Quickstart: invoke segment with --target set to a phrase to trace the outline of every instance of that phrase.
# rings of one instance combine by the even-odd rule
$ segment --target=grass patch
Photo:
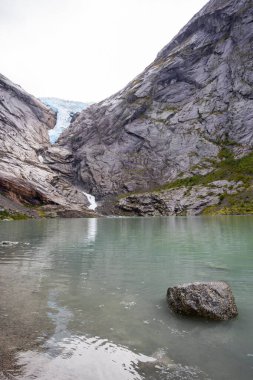
[[[199,185],[206,186],[210,186],[210,183],[219,180],[224,180],[237,182],[242,181],[244,190],[236,194],[230,195],[226,193],[220,195],[220,201],[218,205],[209,206],[203,210],[202,214],[207,215],[242,215],[253,214],[253,152],[246,156],[240,159],[235,159],[228,148],[221,148],[219,155],[220,162],[212,162],[214,169],[213,171],[203,176],[199,175],[195,175],[183,179],[179,179],[156,188],[149,190],[132,192],[127,194],[122,195],[117,199],[125,198],[131,195],[135,195],[149,193],[158,193],[162,191],[182,187],[186,187],[190,190],[194,186]],[[227,189],[231,191],[231,187]]]
[[[247,215],[253,214],[253,189],[251,188],[241,192],[237,194],[232,195],[224,194],[219,205],[210,206],[205,209],[202,214],[205,215]]]
[[[45,211],[41,209],[36,209],[36,211],[39,217],[42,218],[46,218],[46,216],[47,216]]]
[[[5,210],[1,211],[0,212],[0,220],[5,220],[3,219],[12,220],[25,220],[30,218],[26,215],[21,213],[11,213]]]
[[[203,176],[199,175],[196,175],[182,179],[179,179],[159,187],[158,189],[154,189],[154,191],[159,191],[166,190],[174,188],[201,185],[207,185],[212,182],[219,180],[225,180],[239,182],[237,181],[242,181],[245,187],[249,187],[253,180],[253,153],[250,154],[240,159],[234,159],[233,155],[227,148],[223,148],[219,153],[219,157],[222,161],[214,163],[214,170],[211,172]]]

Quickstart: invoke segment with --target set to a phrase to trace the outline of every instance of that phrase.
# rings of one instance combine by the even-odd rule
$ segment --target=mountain
[[[0,214],[4,215],[13,214],[22,214],[35,217],[42,215],[90,215],[88,209],[89,203],[86,196],[70,182],[71,173],[67,170],[69,161],[70,163],[73,155],[67,150],[50,145],[48,131],[55,127],[57,114],[40,101],[26,92],[20,87],[14,84],[2,75],[0,75],[0,207]],[[57,161],[57,169],[50,168],[47,162],[53,167],[53,163]]]
[[[76,181],[85,185],[89,192],[100,197],[138,191],[148,191],[175,181],[180,178],[206,175],[213,172],[226,155],[235,159],[243,157],[252,151],[253,141],[253,26],[253,11],[252,0],[211,0],[179,33],[171,42],[160,51],[155,61],[121,91],[109,98],[84,110],[61,136],[59,140],[59,145],[70,150],[73,155],[73,171]]]
[[[102,213],[153,215],[178,215],[206,213],[253,213],[253,0],[211,0],[178,34],[170,43],[161,50],[154,61],[121,91],[98,104],[94,104],[75,115],[69,127],[64,130],[55,144],[50,144],[48,130],[54,128],[56,121],[55,113],[39,101],[5,78],[0,76],[0,196],[20,204],[39,205],[46,213],[55,210],[56,215],[74,212],[87,216],[90,194],[97,197],[102,205],[98,210]]]
[[[53,110],[57,115],[57,121],[55,127],[49,131],[49,137],[51,143],[55,143],[59,136],[69,125],[73,117],[84,109],[88,107],[91,103],[84,103],[76,101],[72,101],[55,98],[39,98],[42,102]]]

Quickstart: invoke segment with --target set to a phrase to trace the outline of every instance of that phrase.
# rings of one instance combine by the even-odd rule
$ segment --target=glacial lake
[[[31,221],[0,222],[0,241],[9,241],[14,244],[0,246],[0,379],[79,380],[208,380],[253,380],[253,217],[241,216],[227,217],[218,217],[107,218],[95,219],[62,219]],[[177,316],[168,309],[166,302],[166,291],[170,285],[201,280],[226,280],[232,287],[240,315],[232,321],[214,322]]]

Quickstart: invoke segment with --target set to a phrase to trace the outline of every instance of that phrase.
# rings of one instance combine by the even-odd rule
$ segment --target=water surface
[[[165,218],[120,218],[48,220],[0,223],[0,241],[9,241],[17,243],[0,248],[0,379],[71,379],[100,380],[178,379],[249,380],[253,379],[253,330],[252,323],[253,265],[252,261],[253,235],[253,217],[169,217]],[[239,310],[239,317],[233,321],[223,322],[213,322],[176,316],[168,310],[165,297],[167,288],[178,283],[203,280],[225,280],[231,284]]]

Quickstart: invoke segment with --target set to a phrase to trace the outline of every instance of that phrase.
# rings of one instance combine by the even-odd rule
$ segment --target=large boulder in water
[[[167,300],[170,307],[174,312],[185,315],[205,317],[206,318],[216,320],[226,320],[234,318],[238,315],[237,309],[231,288],[225,281],[216,281],[214,282],[197,282],[179,285],[168,288],[167,295]]]

